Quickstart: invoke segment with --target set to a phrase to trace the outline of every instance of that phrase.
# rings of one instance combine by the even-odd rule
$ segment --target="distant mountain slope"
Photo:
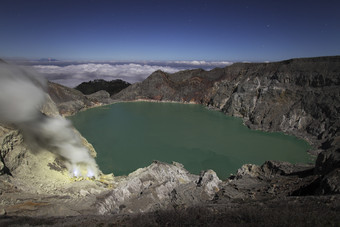
[[[115,94],[119,92],[132,84],[129,83],[119,79],[110,81],[106,81],[101,79],[97,79],[97,80],[90,81],[88,82],[84,82],[75,87],[75,89],[80,91],[84,94],[89,95],[101,90],[105,90],[106,91],[111,95]]]
[[[225,69],[217,68],[210,71],[206,71],[202,69],[186,70],[171,74],[157,70],[141,83],[136,83],[125,89],[121,92],[113,96],[114,99],[123,100],[130,100],[147,99],[163,101],[193,102],[200,103],[204,103],[206,98],[207,92],[213,86],[215,82],[222,79],[225,74]]]
[[[95,106],[103,104],[108,104],[112,102],[109,93],[105,91],[100,91],[90,95],[85,95],[79,91],[53,82],[48,82],[48,92],[52,100],[55,102],[58,107],[60,114],[65,115],[71,115],[76,113],[82,110]]]

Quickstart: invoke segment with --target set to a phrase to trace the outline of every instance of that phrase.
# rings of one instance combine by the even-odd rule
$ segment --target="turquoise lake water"
[[[174,161],[182,163],[186,169],[197,175],[201,170],[213,169],[221,179],[225,179],[244,164],[249,163],[262,165],[266,160],[279,160],[294,163],[305,163],[312,162],[312,158],[306,151],[311,148],[307,142],[281,133],[270,133],[252,130],[243,125],[241,119],[227,116],[220,112],[208,109],[200,105],[167,103],[132,102],[128,103],[119,103],[87,110],[69,118],[81,133],[95,148],[98,154],[97,162],[101,170],[105,173],[113,173],[117,175],[126,175],[141,167],[145,167],[151,164],[154,159],[170,163]]]

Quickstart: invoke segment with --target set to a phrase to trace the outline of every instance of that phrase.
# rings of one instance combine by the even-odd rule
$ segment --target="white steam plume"
[[[94,159],[90,154],[87,148],[84,147],[78,134],[75,133],[70,122],[64,118],[60,117],[52,118],[44,115],[39,111],[45,101],[46,94],[44,90],[46,82],[34,72],[8,64],[0,63],[0,122],[13,124],[21,130],[28,145],[32,147],[35,152],[44,149],[54,153],[62,159],[72,175],[77,177],[83,174],[90,177],[99,175],[99,171],[96,163]]]

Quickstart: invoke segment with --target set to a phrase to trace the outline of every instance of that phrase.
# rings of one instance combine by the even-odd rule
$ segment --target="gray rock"
[[[83,110],[100,105],[109,104],[113,102],[107,95],[106,91],[100,91],[94,94],[87,96],[81,93],[80,91],[70,88],[52,82],[48,82],[48,93],[53,101],[57,106],[61,115],[66,116],[72,115],[82,110]]]
[[[101,90],[99,91],[98,91],[92,94],[88,95],[85,96],[91,101],[98,104],[107,104],[112,103],[112,101],[110,97],[110,95],[107,91]]]
[[[325,176],[323,178],[321,181],[320,186],[318,190],[320,194],[340,194],[340,168],[338,168],[329,173]]]
[[[0,161],[0,174],[3,174],[3,170],[5,166],[3,162],[4,161]],[[1,157],[1,159],[2,159],[2,158]]]
[[[2,216],[6,215],[6,211],[4,209],[0,209],[0,216]]]
[[[168,209],[180,206],[188,206],[212,200],[219,190],[219,186],[221,182],[214,171],[210,170],[203,172],[200,176],[192,175],[180,165],[173,165],[156,161],[149,166],[137,170],[121,180],[113,190],[101,197],[98,201],[96,205],[99,214],[120,213],[128,213],[149,212],[161,209]]]
[[[331,144],[329,148],[325,151],[320,153],[317,158],[316,163],[316,173],[325,175],[326,174],[332,171],[333,169],[340,168],[340,148],[339,143],[334,141],[338,141],[340,137],[336,137]]]

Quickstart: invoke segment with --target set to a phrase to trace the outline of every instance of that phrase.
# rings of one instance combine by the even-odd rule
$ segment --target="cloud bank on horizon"
[[[199,61],[169,61],[165,62],[155,62],[133,63],[117,63],[113,62],[109,63],[79,63],[59,64],[57,63],[33,65],[36,71],[44,75],[48,80],[70,87],[74,87],[83,82],[98,79],[103,79],[108,81],[117,79],[121,79],[130,83],[133,83],[142,81],[155,71],[160,70],[170,73],[174,73],[181,70],[189,69],[202,68],[206,70],[209,70],[216,67],[224,67],[232,64],[232,62],[224,61],[215,62]]]

